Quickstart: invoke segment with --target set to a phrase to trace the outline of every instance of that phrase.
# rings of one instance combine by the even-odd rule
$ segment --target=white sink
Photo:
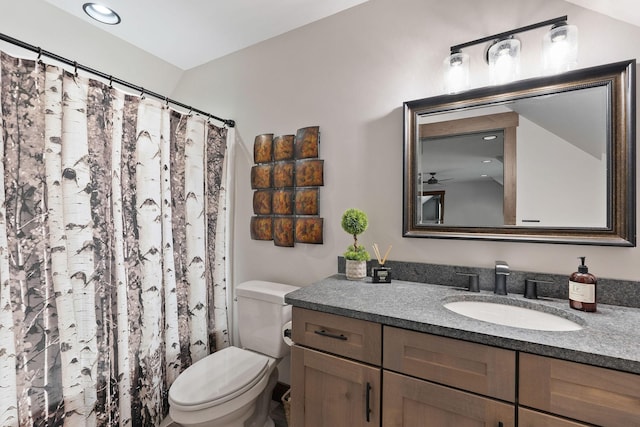
[[[491,302],[468,300],[470,301],[457,301],[445,303],[444,307],[461,315],[483,321],[501,325],[525,329],[545,331],[574,331],[582,329],[581,325],[564,317],[535,309]]]

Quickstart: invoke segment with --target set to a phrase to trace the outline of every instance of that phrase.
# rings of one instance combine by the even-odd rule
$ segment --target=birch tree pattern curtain
[[[78,76],[54,66],[1,54],[0,90],[2,116],[0,184],[0,426],[157,426],[168,411],[167,396],[170,385],[186,367],[217,349],[228,345],[225,271],[224,174],[227,129],[214,126],[201,117],[178,113],[161,101],[126,94],[103,83]]]

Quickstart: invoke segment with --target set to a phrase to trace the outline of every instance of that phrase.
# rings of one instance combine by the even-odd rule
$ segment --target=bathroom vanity
[[[534,301],[541,310],[563,314],[580,324],[581,330],[557,332],[517,328],[480,321],[452,312],[443,305],[452,300],[483,300],[511,305],[531,305],[520,295],[496,296],[489,292],[473,293],[454,287],[398,281],[388,284],[348,281],[341,275],[336,275],[287,295],[286,302],[293,304],[292,397],[292,424],[297,427],[334,426],[381,426],[385,427],[429,425],[527,426],[640,426],[640,357],[638,353],[640,309],[635,308],[600,305],[597,313],[584,313],[569,309],[567,301],[546,299]]]

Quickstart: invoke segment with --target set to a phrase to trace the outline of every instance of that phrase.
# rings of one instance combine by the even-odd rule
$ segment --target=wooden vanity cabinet
[[[382,335],[381,324],[293,307],[292,338],[296,344],[292,347],[291,362],[292,375],[291,394],[291,425],[301,427],[375,427],[380,425],[381,377],[381,363]]]
[[[380,368],[374,367],[361,363],[295,345],[292,348],[292,372],[291,397],[292,401],[291,420],[293,426],[316,427],[360,427],[380,425]]]
[[[520,405],[600,426],[640,426],[640,375],[622,372],[583,364],[524,353],[520,353],[520,396]]]
[[[291,421],[294,427],[411,427],[425,425],[433,426],[514,427],[516,423],[520,427],[579,427],[583,426],[640,427],[640,375],[519,352],[382,325],[376,323],[294,307],[292,361]]]
[[[356,426],[411,427],[424,424],[429,419],[428,425],[511,427],[515,426],[515,352],[391,327],[383,327],[377,323],[294,307],[292,337],[296,344],[292,347],[291,422],[295,427],[352,427]]]
[[[425,425],[425,420],[430,420],[426,425],[441,426],[462,426],[515,427],[515,394],[516,352],[408,330],[385,326],[383,330],[384,353],[383,358],[383,427],[407,427]]]

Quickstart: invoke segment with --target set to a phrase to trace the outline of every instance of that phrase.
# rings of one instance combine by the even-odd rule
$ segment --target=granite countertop
[[[587,313],[569,308],[568,301],[548,298],[529,300],[518,294],[499,296],[487,291],[473,293],[461,288],[395,280],[386,284],[373,284],[370,277],[362,281],[350,281],[342,274],[337,274],[286,295],[285,301],[293,306],[376,322],[381,324],[546,356],[640,374],[640,309],[600,304],[596,313]],[[510,305],[529,306],[534,303],[543,311],[559,314],[582,325],[583,329],[576,331],[557,332],[532,330],[499,325],[469,318],[444,308],[443,302],[466,299],[491,302],[508,301]]]

